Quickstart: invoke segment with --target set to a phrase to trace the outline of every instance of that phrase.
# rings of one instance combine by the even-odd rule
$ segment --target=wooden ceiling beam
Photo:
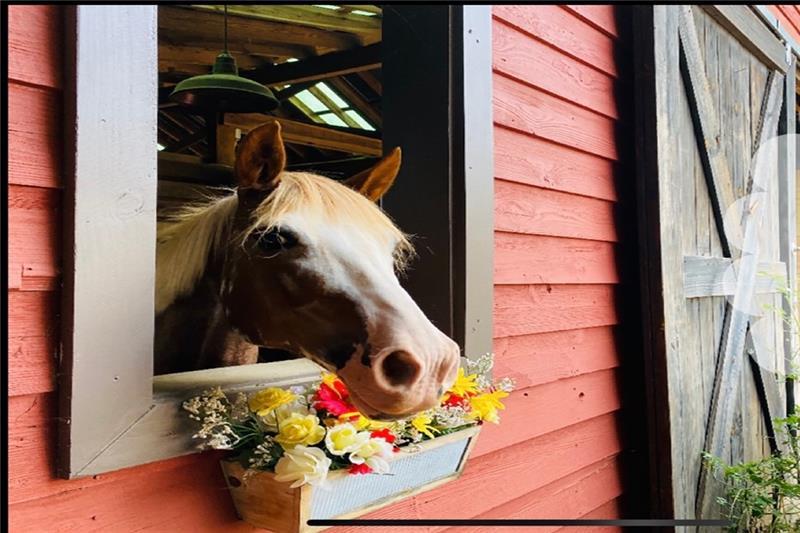
[[[204,140],[206,136],[206,131],[199,131],[188,136],[165,147],[164,152],[179,152],[196,144]]]
[[[232,39],[229,35],[228,50],[238,61],[241,55],[259,56],[270,60],[274,59],[282,61],[289,58],[302,59],[311,56],[317,55],[315,51],[318,47],[294,44],[289,44],[264,40],[257,41],[246,39]],[[188,54],[197,53],[195,50],[203,51],[214,54],[212,60],[224,49],[224,43],[221,37],[214,39],[203,40],[195,39],[180,40],[164,35],[159,40],[159,55],[163,46],[174,46],[179,51],[184,48]]]
[[[240,75],[269,86],[295,83],[303,81],[326,79],[350,73],[371,70],[381,66],[381,47],[379,43],[359,48],[312,57],[300,61],[240,71]]]
[[[264,21],[270,21],[314,28],[331,31],[337,31],[356,35],[361,44],[371,44],[381,40],[381,18],[347,14],[349,13],[307,5],[229,5],[228,10],[228,15]],[[224,8],[220,5],[192,5],[192,9],[222,13]]]
[[[260,20],[238,16],[231,16],[229,11],[228,24],[228,34],[230,42],[246,41],[250,43],[264,43],[268,42],[313,47],[320,47],[339,50],[352,48],[361,44],[358,38],[346,33],[334,32],[311,27]],[[221,41],[223,32],[223,14],[184,6],[176,6],[160,5],[159,10],[159,33],[169,37],[172,43],[192,42]]]
[[[345,4],[341,4],[342,7],[347,8],[351,11],[356,10],[372,13],[378,15],[382,15],[382,7],[375,5],[359,5]]]
[[[373,72],[369,71],[358,72],[359,77],[375,92],[378,94],[382,94],[382,84],[380,80]]]
[[[348,129],[328,127],[303,123],[282,118],[270,117],[259,114],[225,114],[225,124],[235,126],[246,132],[270,120],[277,120],[281,125],[282,136],[285,142],[292,143],[324,149],[364,155],[377,156],[382,156],[382,142],[379,138],[375,138],[362,134],[351,133]]]
[[[210,69],[222,49],[205,46],[190,46],[159,43],[158,54],[159,72],[171,69],[180,70],[183,65],[200,65]],[[271,50],[266,54],[266,48],[254,54],[250,52],[245,52],[230,49],[240,69],[250,69],[260,67],[278,60],[285,59],[294,55],[280,55]]]

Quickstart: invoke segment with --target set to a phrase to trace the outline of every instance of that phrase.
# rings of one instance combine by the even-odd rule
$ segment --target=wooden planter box
[[[406,497],[431,489],[456,478],[460,475],[477,438],[481,426],[476,426],[421,443],[402,450],[392,456],[390,475],[351,475],[345,470],[329,472],[326,489],[306,485],[292,489],[287,482],[277,482],[272,472],[260,472],[244,477],[246,471],[238,462],[222,461],[222,468],[239,516],[251,525],[278,533],[295,533],[317,531],[325,528],[308,526],[305,521],[312,519],[354,518],[388,505]]]

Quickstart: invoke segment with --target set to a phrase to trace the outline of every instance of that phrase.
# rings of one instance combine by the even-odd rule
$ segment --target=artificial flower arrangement
[[[459,368],[455,383],[443,396],[438,406],[405,420],[388,422],[372,420],[359,413],[350,402],[349,394],[343,382],[332,374],[322,374],[322,381],[309,386],[295,386],[288,389],[266,388],[248,396],[239,392],[232,401],[218,388],[187,400],[183,405],[190,417],[202,426],[193,437],[202,441],[201,448],[232,450],[234,459],[250,474],[262,471],[275,472],[275,481],[291,483],[292,488],[304,485],[323,485],[329,471],[346,469],[351,474],[387,474],[390,469],[389,458],[403,448],[487,422],[499,423],[498,411],[504,409],[502,401],[514,387],[510,378],[494,381],[488,376],[494,362],[490,353],[476,360],[466,362],[466,368]]]

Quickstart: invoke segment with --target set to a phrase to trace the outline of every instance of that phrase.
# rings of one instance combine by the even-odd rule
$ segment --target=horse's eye
[[[296,235],[292,231],[276,228],[259,234],[257,242],[262,251],[270,255],[276,254],[283,250],[291,248],[297,244],[298,240]]]

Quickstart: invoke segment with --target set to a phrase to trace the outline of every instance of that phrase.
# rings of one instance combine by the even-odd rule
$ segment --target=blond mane
[[[276,226],[285,215],[295,212],[317,217],[323,222],[337,222],[346,219],[362,228],[379,240],[397,242],[395,264],[401,270],[413,253],[413,248],[408,238],[378,206],[357,192],[334,180],[312,173],[286,172],[281,175],[278,187],[251,213],[251,223],[240,235],[230,236],[230,224],[239,202],[234,190],[226,190],[226,195],[214,197],[203,203],[185,207],[158,225],[157,240],[156,288],[155,308],[156,314],[161,313],[179,297],[190,293],[203,275],[210,256],[218,250],[224,238],[232,238],[243,244],[254,231],[268,230]]]

